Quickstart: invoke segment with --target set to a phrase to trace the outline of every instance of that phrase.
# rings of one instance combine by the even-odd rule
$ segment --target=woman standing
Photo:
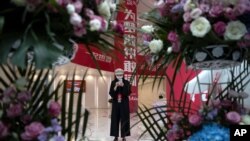
[[[119,68],[115,70],[115,78],[111,83],[110,89],[109,93],[113,100],[112,103],[111,122],[110,136],[115,136],[114,141],[118,141],[119,131],[119,124],[121,128],[121,133],[122,141],[126,141],[126,136],[130,136],[130,129],[129,102],[129,96],[131,92],[131,87],[129,81],[125,80],[124,77],[124,71],[121,69]]]

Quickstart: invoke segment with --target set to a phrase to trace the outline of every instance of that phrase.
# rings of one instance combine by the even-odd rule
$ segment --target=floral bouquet
[[[73,139],[77,139],[84,136],[87,123],[88,112],[84,110],[84,114],[81,104],[83,92],[83,81],[78,94],[78,101],[73,100],[75,79],[73,78],[71,90],[66,92],[67,84],[59,82],[52,90],[52,85],[54,84],[55,76],[52,76],[52,80],[48,80],[50,70],[44,70],[36,71],[32,65],[26,69],[22,69],[14,66],[5,65],[0,67],[0,71],[2,74],[0,77],[0,140],[3,141],[61,141]],[[76,109],[73,104],[73,103],[74,102],[78,103]],[[73,95],[69,98],[66,98],[67,95]],[[74,107],[76,112],[72,112]],[[66,110],[66,104],[69,109]],[[68,82],[68,79],[64,80]]]
[[[218,140],[229,141],[230,137],[229,127],[235,125],[250,125],[250,107],[244,104],[245,100],[249,95],[248,93],[244,92],[246,87],[249,83],[249,79],[245,78],[250,74],[249,68],[246,68],[238,74],[240,75],[234,76],[232,71],[232,80],[222,89],[216,85],[212,84],[208,88],[207,101],[200,102],[200,104],[196,103],[189,99],[186,92],[184,87],[179,95],[170,90],[170,92],[167,96],[167,101],[166,105],[156,106],[149,108],[145,107],[140,107],[137,115],[141,121],[132,126],[134,126],[141,122],[144,125],[145,129],[140,137],[141,138],[144,134],[149,133],[153,140],[164,141],[175,141],[179,140],[198,141],[211,141]],[[174,82],[170,82],[170,89],[173,89],[172,85],[177,84]],[[197,85],[201,85],[198,81]],[[168,77],[167,80],[171,80]]]
[[[217,59],[228,58],[227,54],[232,53],[233,60],[240,60],[244,59],[244,53],[242,53],[242,48],[246,48],[250,46],[250,23],[249,19],[250,15],[250,0],[158,0],[155,5],[155,8],[142,16],[142,18],[152,23],[152,25],[145,25],[141,27],[143,41],[143,45],[146,55],[153,56],[152,62],[158,62],[159,64],[166,65],[173,61],[177,64],[182,62],[183,58],[187,59],[186,61],[194,62],[193,58],[199,61],[203,61],[209,58],[210,52],[212,57]],[[235,48],[239,52],[232,52]],[[199,54],[194,55],[192,54],[199,51]]]
[[[91,44],[104,51],[106,51],[114,47],[109,42],[109,41],[114,33],[123,34],[123,27],[112,20],[112,14],[116,9],[116,4],[111,2],[111,0],[2,0],[0,3],[0,46],[1,44],[0,53],[0,63],[5,62],[9,57],[13,64],[23,67],[27,66],[27,61],[34,61],[37,67],[40,68],[48,67],[55,64],[57,61],[62,60],[65,62],[69,62],[76,49],[72,46],[78,43]]]

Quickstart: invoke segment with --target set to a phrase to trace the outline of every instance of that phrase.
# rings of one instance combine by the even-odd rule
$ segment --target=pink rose
[[[209,12],[210,8],[211,7],[207,4],[200,4],[199,7],[202,11],[204,13],[205,13]]]
[[[235,124],[237,124],[241,121],[241,117],[240,114],[234,111],[230,111],[232,112],[228,112],[226,115],[226,119],[231,122]]]
[[[149,42],[153,39],[152,35],[148,34],[143,34],[142,36],[143,40]]]
[[[224,33],[226,29],[226,24],[224,22],[220,21],[216,23],[213,25],[213,27],[214,31],[220,36],[222,36]]]
[[[26,141],[34,140],[35,139],[43,132],[44,128],[44,126],[39,122],[32,122],[32,123],[26,126],[25,127],[25,132],[21,134],[21,138]]]
[[[17,94],[18,101],[19,100],[23,102],[26,102],[30,100],[31,100],[31,93],[27,91],[24,91]]]
[[[247,9],[246,5],[243,3],[242,4],[238,4],[234,7],[233,11],[236,16],[240,16],[240,15],[244,14]]]
[[[188,119],[190,124],[194,126],[199,126],[202,122],[202,117],[201,116],[197,114],[192,114],[194,115],[190,115]]]
[[[223,11],[223,7],[222,7],[218,5],[216,6],[214,6],[210,9],[209,14],[211,17],[217,17],[221,15]]]
[[[167,38],[170,42],[174,43],[172,42],[178,42],[179,40],[178,34],[176,32],[172,31],[170,32],[169,33]]]
[[[14,118],[21,115],[22,113],[22,105],[20,104],[11,104],[9,108],[7,110],[7,116],[10,118]]]
[[[16,92],[14,88],[10,87],[6,89],[3,93],[3,100],[2,98],[3,102],[4,103],[10,103],[12,97],[13,99],[14,97]]]
[[[5,137],[9,134],[8,129],[4,124],[4,122],[3,124],[1,120],[0,122],[0,139],[4,138]]]
[[[190,30],[190,23],[184,23],[182,29],[184,33],[188,33]]]
[[[61,110],[61,108],[60,104],[54,101],[51,101],[48,106],[48,112],[52,117],[56,117],[60,114]]]
[[[229,8],[225,8],[224,12],[225,11],[224,15],[226,15],[224,16],[231,20],[235,20],[236,19],[236,15],[234,14],[233,9],[228,7]]]

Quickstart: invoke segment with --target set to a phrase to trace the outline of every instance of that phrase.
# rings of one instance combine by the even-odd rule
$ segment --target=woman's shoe
[[[116,136],[113,141],[118,141],[118,138]]]

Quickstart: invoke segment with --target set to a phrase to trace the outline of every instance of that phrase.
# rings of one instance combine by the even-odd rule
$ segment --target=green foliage
[[[84,137],[85,132],[87,124],[89,112],[85,109],[83,109],[81,103],[83,96],[83,86],[84,76],[83,76],[80,89],[78,93],[74,93],[75,74],[72,78],[67,78],[55,85],[55,80],[57,75],[52,75],[51,80],[49,78],[51,75],[52,70],[46,69],[36,70],[34,66],[30,65],[26,68],[22,68],[7,64],[5,65],[1,65],[0,71],[2,72],[0,79],[0,111],[2,112],[4,107],[3,99],[2,98],[5,90],[11,87],[18,89],[16,90],[29,91],[31,94],[31,100],[26,105],[26,114],[31,115],[33,121],[39,121],[44,124],[48,125],[50,121],[51,116],[48,116],[48,109],[47,107],[50,101],[54,100],[61,104],[61,114],[59,118],[59,123],[62,127],[62,135],[66,137],[67,141],[70,141],[73,137],[75,140],[79,137],[80,132],[82,137]],[[20,133],[24,132],[25,125],[17,125],[9,131],[12,135],[16,134],[15,140],[20,140]],[[67,86],[65,82],[69,80],[72,80],[71,90],[68,92],[66,89]],[[78,95],[78,99],[74,102],[74,95]],[[2,120],[1,117],[7,113],[1,113],[0,114],[0,121]],[[72,106],[76,101],[77,103],[77,107]],[[66,98],[67,95],[70,95],[69,99]],[[21,122],[16,119],[16,122]],[[18,103],[22,101],[16,101]],[[74,112],[73,109],[77,109]]]

